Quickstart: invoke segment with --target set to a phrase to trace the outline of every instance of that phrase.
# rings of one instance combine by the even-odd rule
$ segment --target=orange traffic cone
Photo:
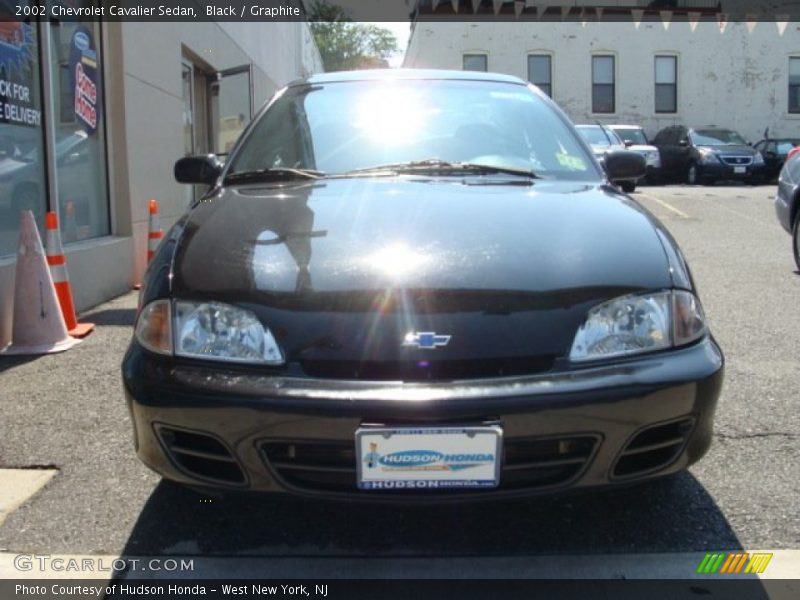
[[[147,263],[151,261],[160,242],[163,236],[163,231],[160,226],[160,219],[158,213],[158,202],[154,199],[149,199],[149,223],[148,240]]]
[[[11,345],[1,351],[1,355],[39,354],[61,352],[81,342],[68,335],[63,316],[61,312],[32,211],[26,210],[21,213],[19,240],[15,280],[12,339]]]
[[[94,323],[78,323],[74,306],[66,263],[66,259],[63,250],[56,212],[47,212],[46,217],[46,251],[47,261],[67,329],[70,336],[83,338],[93,331],[95,327]]]

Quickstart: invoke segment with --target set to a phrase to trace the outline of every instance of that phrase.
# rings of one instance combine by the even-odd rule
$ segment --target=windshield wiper
[[[401,163],[393,163],[348,171],[342,175],[347,176],[353,176],[386,171],[396,173],[436,173],[449,174],[458,173],[482,175],[497,174],[505,174],[530,178],[539,178],[533,171],[526,169],[456,161],[452,162],[439,159],[425,159],[427,160],[412,161]]]
[[[256,170],[242,171],[230,173],[225,177],[225,183],[236,183],[263,182],[298,179],[319,179],[326,175],[324,172],[310,169],[305,169],[282,167],[275,167]]]

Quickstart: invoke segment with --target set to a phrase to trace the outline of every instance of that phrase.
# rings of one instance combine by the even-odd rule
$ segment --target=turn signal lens
[[[688,344],[702,337],[706,332],[705,315],[698,299],[690,292],[677,290],[672,292],[673,302],[673,342],[675,346]]]
[[[145,306],[139,314],[135,331],[135,336],[138,342],[149,351],[166,355],[173,355],[171,317],[171,305],[169,300],[156,300]]]

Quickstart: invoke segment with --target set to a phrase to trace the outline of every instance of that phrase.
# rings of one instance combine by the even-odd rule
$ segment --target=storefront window
[[[20,210],[34,210],[37,223],[42,227],[46,200],[43,152],[42,108],[39,69],[39,47],[36,26],[27,21],[19,21],[9,14],[4,14],[0,7],[0,257],[16,253]]]
[[[99,24],[88,22],[50,22],[48,29],[50,40],[50,63],[51,89],[59,98],[53,98],[55,174],[57,201],[51,201],[54,210],[59,210],[62,233],[65,242],[97,237],[109,234],[109,207],[107,189],[104,132],[102,64]]]
[[[213,152],[219,154],[228,154],[251,119],[252,115],[250,68],[247,66],[218,73],[218,80],[211,84],[211,95],[212,140]]]

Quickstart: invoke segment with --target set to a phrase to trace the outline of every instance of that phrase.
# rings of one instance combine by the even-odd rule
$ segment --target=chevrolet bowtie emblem
[[[451,336],[449,335],[438,335],[434,332],[410,332],[406,334],[403,342],[403,346],[412,346],[424,349],[435,349],[436,347],[445,346],[449,343]]]

